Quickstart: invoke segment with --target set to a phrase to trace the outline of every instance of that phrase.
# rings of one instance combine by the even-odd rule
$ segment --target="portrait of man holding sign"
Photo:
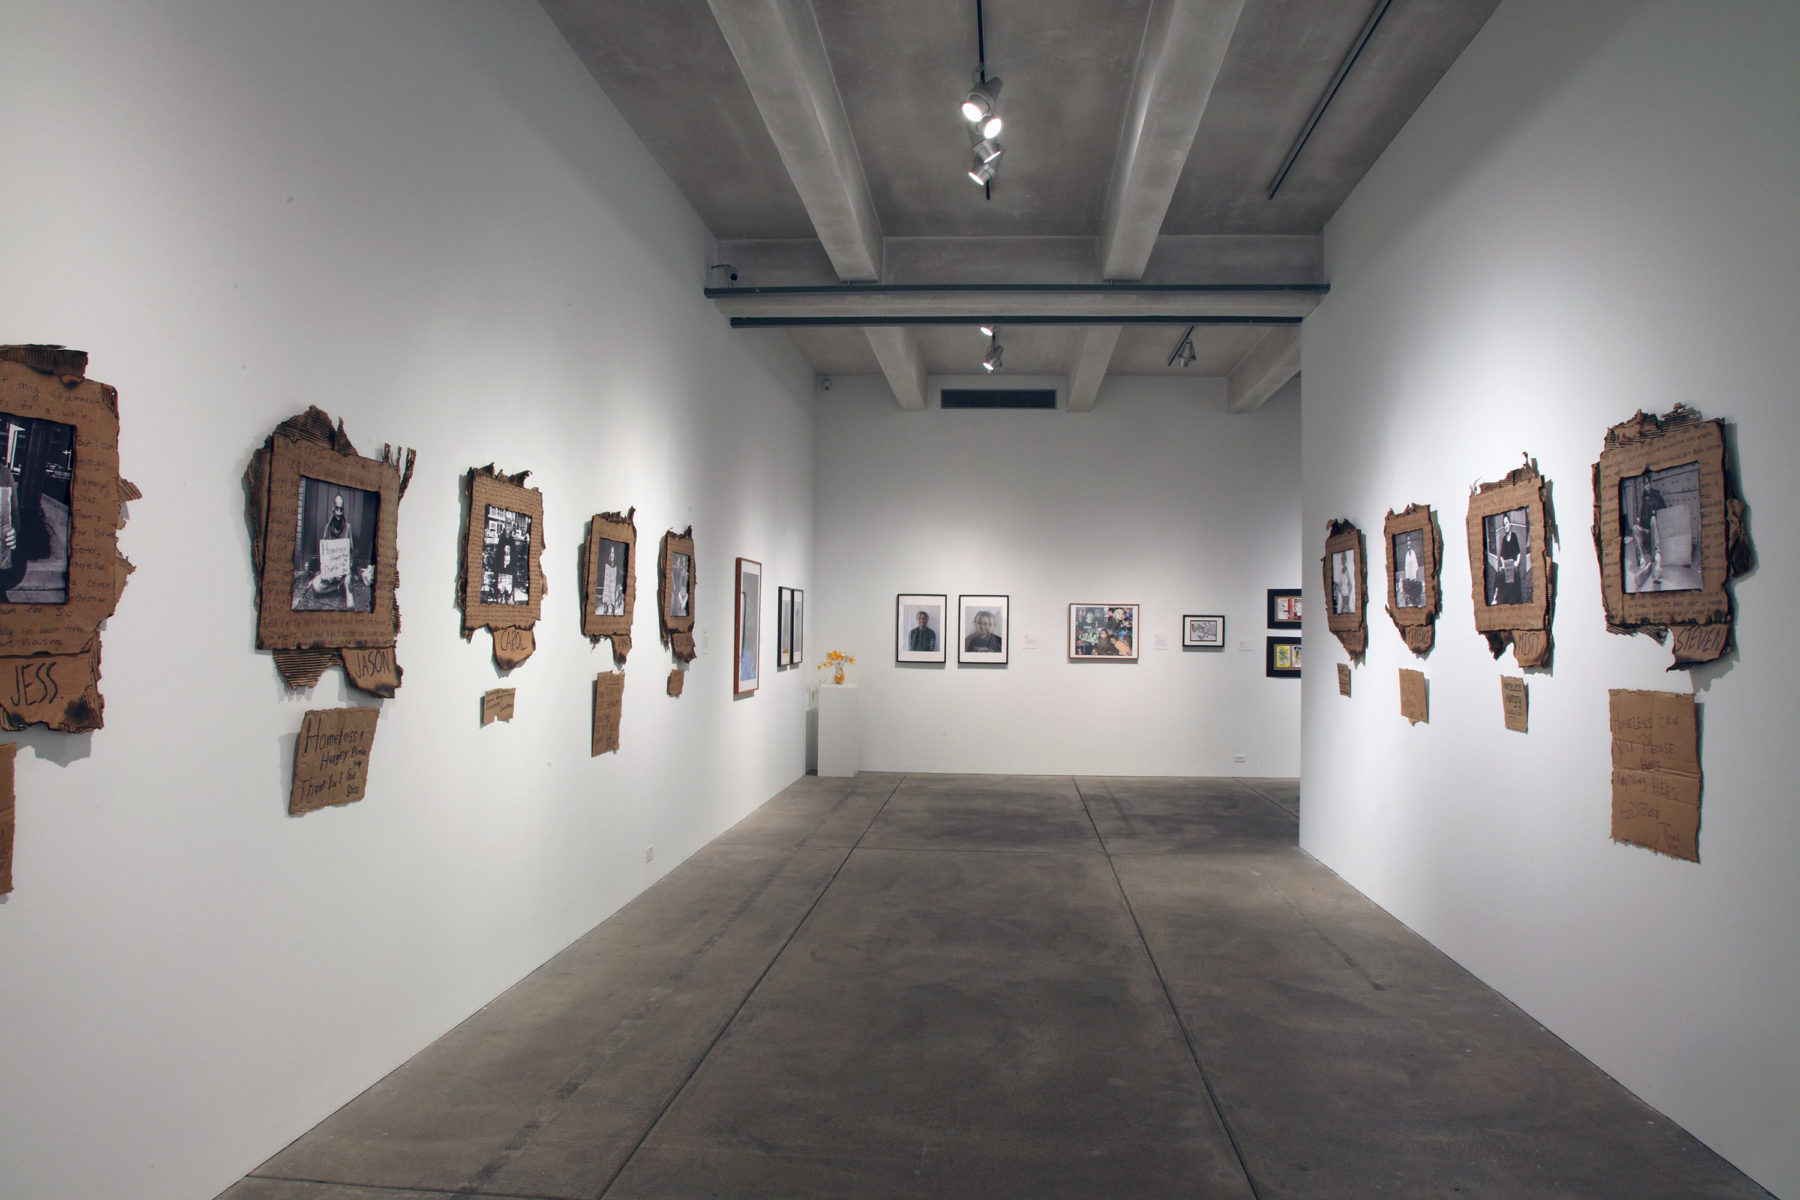
[[[373,612],[374,547],[379,493],[301,476],[297,518],[292,611],[338,611],[364,613]]]

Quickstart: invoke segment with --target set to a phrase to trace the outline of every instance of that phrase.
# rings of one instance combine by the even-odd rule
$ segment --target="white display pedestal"
[[[858,774],[860,758],[860,721],[857,685],[822,683],[818,689],[818,726],[817,749],[818,775],[822,777],[846,777]]]

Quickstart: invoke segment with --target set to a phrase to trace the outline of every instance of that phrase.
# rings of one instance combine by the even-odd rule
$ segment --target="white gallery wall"
[[[901,411],[879,378],[839,378],[818,397],[817,595],[811,597],[808,657],[815,664],[832,648],[855,655],[864,770],[1286,776],[1299,772],[1299,682],[1265,677],[1266,590],[1299,586],[1299,383],[1251,415],[1227,413],[1222,379],[1108,378],[1092,412],[951,410]],[[1010,594],[1012,644],[1009,666],[958,666],[953,643],[944,665],[896,664],[896,595],[901,592],[976,593]],[[1070,602],[1139,603],[1142,625],[1139,662],[1070,661],[1066,652]],[[1226,615],[1226,650],[1182,650],[1179,623],[1184,613]]]
[[[212,1195],[602,919],[805,770],[805,692],[799,672],[775,673],[766,625],[762,692],[730,697],[731,563],[740,554],[763,560],[766,586],[811,586],[813,393],[810,371],[781,335],[733,333],[702,296],[708,234],[536,5],[489,0],[0,3],[0,136],[9,161],[0,193],[0,342],[57,341],[91,352],[90,375],[119,388],[123,474],[142,488],[119,543],[138,568],[104,634],[105,728],[90,736],[20,733],[16,892],[0,904],[0,1192],[10,1200],[121,1196],[189,1200]],[[390,441],[418,449],[417,470],[398,517],[401,691],[382,707],[365,801],[293,819],[285,811],[293,744],[305,709],[368,702],[333,669],[311,693],[289,694],[256,636],[241,474],[274,424],[312,404],[330,412],[366,455]],[[547,590],[535,657],[501,679],[485,632],[463,642],[455,596],[462,473],[493,461],[544,492]],[[588,515],[635,505],[640,537],[636,639],[627,670],[620,753],[589,758],[591,680],[611,659],[579,635],[576,554]],[[696,526],[700,654],[680,700],[664,695],[671,658],[656,639],[654,556],[663,530]],[[513,722],[478,728],[481,692],[503,684],[519,691]]]
[[[1785,525],[1799,504],[1800,240],[1794,229],[1800,185],[1800,7],[1784,0],[1715,4],[1507,0],[1326,229],[1330,296],[1305,325],[1304,525],[1308,591],[1302,846],[1777,1194],[1800,1197],[1800,809],[1791,761],[1799,568]],[[1680,402],[1730,422],[1759,565],[1736,583],[1739,649],[1721,664],[1671,674],[1666,649],[1605,631],[1593,541],[1591,472],[1608,425]],[[1503,730],[1499,676],[1518,673],[1510,654],[1495,664],[1473,626],[1464,520],[1470,484],[1509,472],[1530,452],[1551,481],[1559,530],[1554,671],[1530,674],[1530,733]],[[1318,569],[1327,519],[1347,516],[1369,532],[1371,563],[1379,563],[1382,516],[1415,500],[1437,506],[1448,547],[1438,647],[1420,664],[1374,604],[1366,665],[1355,669],[1353,697],[1339,697]],[[1697,692],[1704,782],[1698,866],[1609,841],[1609,687]],[[1421,665],[1430,682],[1430,724],[1411,727],[1398,713],[1397,668]]]

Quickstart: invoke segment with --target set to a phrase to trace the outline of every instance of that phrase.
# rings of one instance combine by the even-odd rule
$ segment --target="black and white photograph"
[[[1529,510],[1523,507],[1487,516],[1483,521],[1485,565],[1484,570],[1484,598],[1488,606],[1530,603],[1533,597],[1533,582],[1531,576]]]
[[[1221,615],[1184,615],[1182,627],[1182,644],[1184,648],[1222,648],[1225,643],[1225,618]]]
[[[292,612],[329,611],[369,613],[374,609],[375,548],[380,493],[333,483],[301,475],[297,511]]]
[[[945,621],[948,597],[943,594],[900,594],[897,598],[896,661],[900,663],[943,663],[947,661],[947,639]]]
[[[629,557],[630,547],[627,543],[611,539],[601,538],[599,548],[599,564],[595,586],[594,613],[603,616],[626,616],[627,579],[630,568]]]
[[[691,560],[689,555],[678,551],[673,554],[671,562],[672,590],[670,600],[670,616],[674,618],[684,618],[690,615]]]
[[[1332,613],[1342,615],[1356,614],[1358,599],[1356,552],[1353,548],[1333,552],[1331,559],[1332,593],[1331,597]]]
[[[959,595],[958,664],[1006,665],[1009,658],[1009,596],[995,594]]]
[[[531,515],[489,504],[485,506],[480,602],[485,605],[523,606],[530,604],[530,577]]]
[[[778,669],[792,666],[794,662],[792,653],[793,641],[793,608],[794,598],[793,589],[786,587],[778,587],[777,647],[776,663]]]
[[[734,637],[734,694],[748,694],[759,688],[760,600],[761,562],[739,557],[737,561],[737,606]]]
[[[1703,587],[1700,529],[1700,469],[1698,461],[1624,478],[1619,484],[1620,524],[1623,540],[1621,563],[1625,594],[1698,590]]]
[[[64,604],[68,599],[70,501],[75,431],[74,426],[45,419],[0,413],[5,432],[5,473],[0,478],[0,597],[13,604]]]
[[[1396,608],[1422,608],[1426,606],[1426,590],[1424,573],[1425,551],[1425,530],[1412,529],[1395,534],[1392,539],[1392,561],[1394,565],[1393,595]]]
[[[1071,603],[1069,617],[1069,657],[1073,659],[1104,659],[1135,661],[1138,657],[1138,628],[1139,606],[1134,604],[1093,604]]]

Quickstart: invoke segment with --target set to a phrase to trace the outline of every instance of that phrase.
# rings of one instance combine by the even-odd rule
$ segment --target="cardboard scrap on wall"
[[[591,757],[619,749],[624,677],[624,672],[602,672],[595,678],[591,748]]]
[[[1341,696],[1348,697],[1352,695],[1352,673],[1349,664],[1339,663],[1337,667],[1337,674],[1339,691]]]
[[[683,693],[686,671],[679,667],[671,669],[667,684],[667,694],[671,697],[678,697]]]
[[[1501,676],[1501,685],[1504,725],[1506,729],[1523,733],[1528,731],[1528,687],[1523,677]]]
[[[1426,679],[1422,672],[1414,669],[1402,668],[1399,672],[1400,714],[1414,724],[1429,722],[1428,707],[1428,688]]]
[[[1550,667],[1553,648],[1551,634],[1557,567],[1550,550],[1558,535],[1546,480],[1539,472],[1535,460],[1526,455],[1524,464],[1499,480],[1478,484],[1471,495],[1466,524],[1475,624],[1497,660],[1510,644],[1520,668]],[[1508,532],[1519,544],[1516,558],[1501,554]],[[1490,537],[1498,534],[1499,546],[1490,551]],[[1517,517],[1520,528],[1509,528]]]
[[[295,746],[294,769],[289,808],[290,815],[299,815],[329,806],[350,804],[364,798],[371,749],[380,709],[375,707],[354,707],[350,708],[311,710],[306,713]]]
[[[1609,692],[1612,745],[1612,838],[1671,857],[1698,862],[1697,839],[1699,825],[1702,776],[1698,751],[1697,705],[1690,694],[1615,689]]]
[[[17,743],[0,743],[0,895],[13,891],[12,868],[15,825],[15,764]]]
[[[483,694],[481,708],[481,725],[484,727],[496,721],[510,721],[514,715],[516,689],[508,688],[490,689]]]
[[[115,388],[85,378],[87,354],[55,345],[0,346],[0,410],[11,418],[10,468],[0,489],[0,525],[11,545],[0,539],[0,725],[14,731],[38,722],[62,732],[86,732],[103,726],[103,701],[99,691],[102,623],[113,614],[133,567],[117,550],[117,535],[125,520],[124,503],[141,497],[138,488],[119,477],[119,401]]]

